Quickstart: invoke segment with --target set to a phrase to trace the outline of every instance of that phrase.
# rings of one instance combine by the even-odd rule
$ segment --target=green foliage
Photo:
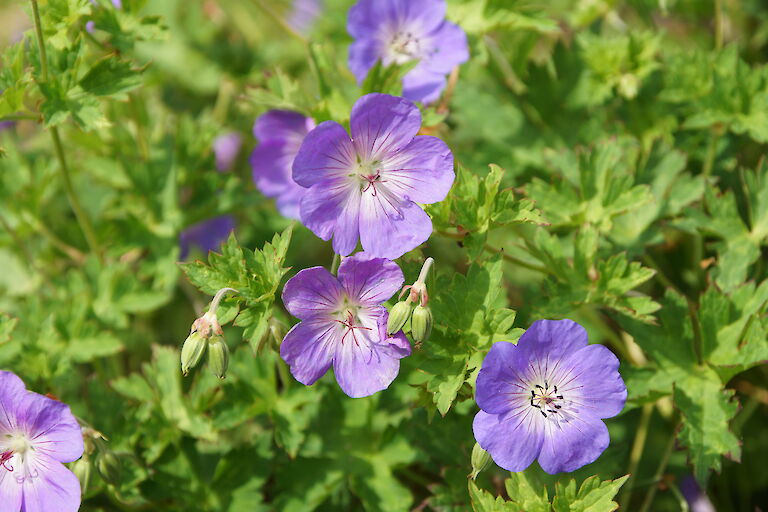
[[[283,217],[252,183],[253,120],[268,109],[286,109],[347,125],[353,103],[365,92],[402,93],[402,78],[419,63],[373,67],[360,85],[349,71],[346,14],[354,0],[326,0],[320,17],[306,33],[289,24],[293,0],[240,1],[123,0],[119,9],[109,0],[39,0],[44,61],[29,4],[8,1],[0,7],[0,123],[0,164],[0,369],[16,372],[35,392],[50,393],[71,406],[90,439],[102,440],[73,469],[91,469],[82,511],[135,510],[243,512],[277,510],[612,511],[618,488],[622,510],[667,510],[681,509],[678,488],[693,473],[718,511],[750,510],[764,503],[768,479],[764,430],[768,339],[768,179],[763,159],[768,138],[768,8],[760,1],[726,2],[623,0],[447,0],[447,17],[467,32],[471,58],[451,75],[445,95],[422,109],[422,134],[441,137],[456,159],[456,180],[446,200],[425,206],[435,228],[427,243],[397,261],[411,284],[426,256],[437,261],[427,281],[433,332],[402,361],[399,375],[388,389],[364,399],[349,399],[339,390],[331,371],[311,387],[298,384],[279,355],[281,340],[294,321],[278,299],[285,280],[299,269],[332,263],[329,245]],[[619,359],[629,395],[621,415],[606,420],[612,443],[599,459],[570,475],[546,475],[536,466],[512,475],[491,464],[470,483],[474,386],[484,358],[495,341],[516,342],[527,326],[541,318],[570,318],[585,326],[591,343],[604,343]],[[216,310],[231,356],[224,381],[205,370],[180,374],[180,349],[191,325],[221,288],[234,288]],[[224,214],[235,219],[235,233],[216,249],[183,253],[178,238],[189,228]],[[231,170],[217,173],[213,140],[227,132],[238,132],[244,141]],[[116,472],[97,469],[114,455],[122,470]]]
[[[629,475],[613,480],[602,481],[596,476],[588,478],[578,488],[575,480],[571,479],[567,483],[559,483],[556,487],[556,493],[551,503],[548,499],[546,489],[541,493],[537,493],[525,473],[511,473],[505,484],[510,500],[506,501],[501,497],[493,497],[487,492],[477,487],[473,481],[469,483],[470,494],[473,510],[479,512],[611,512],[617,509],[619,505],[612,500],[629,477]]]

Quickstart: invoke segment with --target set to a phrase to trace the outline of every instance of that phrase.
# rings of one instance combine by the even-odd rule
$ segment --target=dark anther
[[[541,414],[546,418],[547,418],[547,414],[542,410],[540,410]]]
[[[558,399],[562,399],[565,398],[561,395],[556,395],[556,398]]]
[[[553,406],[557,409],[561,409],[561,406],[559,405],[555,405]]]
[[[556,393],[558,392],[557,387],[555,384],[554,388],[553,388],[555,393]]]
[[[543,390],[546,388],[544,388],[540,385],[536,384],[538,385],[535,385],[535,387]]]

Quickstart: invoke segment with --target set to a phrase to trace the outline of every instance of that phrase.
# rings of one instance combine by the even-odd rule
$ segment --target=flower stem
[[[428,257],[425,261],[423,265],[417,280],[418,283],[426,283],[426,279],[430,269],[434,263],[434,259],[432,257]]]
[[[81,229],[92,252],[95,253],[99,261],[103,263],[103,259],[100,247],[91,224],[85,212],[82,208],[72,185],[70,174],[57,127],[53,126],[50,130],[54,145],[54,147],[70,205],[74,212]],[[32,6],[36,37],[40,55],[41,71],[41,77],[43,82],[48,82],[48,68],[47,57],[41,22],[37,0],[30,0]]]
[[[723,9],[722,0],[714,0],[714,10],[715,18],[714,22],[715,38],[715,49],[719,51],[723,46]]]
[[[303,35],[298,32],[285,21],[282,16],[275,12],[269,4],[270,3],[263,0],[256,0],[255,3],[284,30],[289,34],[300,40],[303,44],[307,45],[308,41]]]
[[[638,512],[648,512],[657,492],[659,482],[660,482],[666,468],[675,445],[677,426],[675,426],[669,441],[661,458],[656,472],[653,477],[651,486]]]
[[[235,289],[226,287],[217,291],[210,305],[209,309],[209,313],[215,314],[218,308],[221,301],[226,293],[231,292],[236,293],[240,293]]]
[[[628,507],[631,501],[632,487],[636,477],[636,473],[644,448],[647,437],[648,429],[650,420],[654,407],[652,403],[648,403],[643,406],[639,424],[631,450],[628,468],[629,478],[625,484],[619,501],[621,510],[629,510]]]
[[[341,260],[341,256],[340,255],[335,253],[332,261],[331,268],[331,274],[336,275],[337,272],[340,265]]]

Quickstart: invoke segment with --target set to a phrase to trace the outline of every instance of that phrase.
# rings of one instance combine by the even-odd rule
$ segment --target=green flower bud
[[[122,470],[121,462],[117,456],[112,451],[104,450],[98,456],[96,462],[96,469],[103,480],[107,483],[113,485],[117,485],[120,481],[120,477]]]
[[[411,314],[411,304],[406,301],[404,302],[399,302],[393,306],[389,314],[387,326],[387,333],[391,335],[401,330],[407,321]]]
[[[419,305],[417,305],[414,309],[411,322],[411,332],[414,340],[418,343],[424,342],[429,337],[432,328],[433,318],[430,308]]]
[[[207,347],[207,343],[197,331],[191,333],[185,341],[181,351],[181,368],[183,375],[187,375],[190,369],[194,368],[199,363],[203,356]]]
[[[480,472],[487,468],[491,461],[492,460],[490,454],[483,449],[481,447],[477,442],[473,448],[471,457],[472,471],[469,478],[475,479]]]
[[[210,367],[215,375],[220,379],[225,379],[229,361],[229,349],[222,336],[215,336],[209,343],[209,361]]]
[[[82,493],[84,495],[86,494],[90,483],[92,471],[92,465],[90,459],[86,455],[73,463],[68,468],[76,475],[80,482]]]

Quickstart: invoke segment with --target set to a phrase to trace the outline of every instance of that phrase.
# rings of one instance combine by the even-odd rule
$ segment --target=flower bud
[[[209,365],[214,374],[220,379],[225,379],[229,361],[229,349],[222,336],[215,336],[209,343]]]
[[[401,330],[407,321],[411,314],[411,304],[407,301],[399,302],[393,306],[389,314],[387,326],[387,333],[391,335]]]
[[[69,468],[75,475],[79,479],[83,496],[86,495],[90,483],[92,471],[92,465],[90,459],[86,456],[84,456],[71,464]]]
[[[188,374],[190,369],[194,368],[199,363],[205,352],[208,343],[201,337],[199,333],[195,331],[190,334],[184,343],[181,352],[181,369],[184,376]]]
[[[414,340],[418,343],[424,342],[429,337],[432,328],[433,318],[430,308],[419,305],[417,305],[414,309],[411,321],[411,332]]]
[[[96,469],[103,480],[107,483],[113,485],[117,485],[120,481],[120,477],[122,469],[120,460],[112,451],[104,450],[98,456],[96,462]]]
[[[470,478],[475,479],[480,472],[487,468],[491,461],[492,460],[490,454],[483,449],[478,443],[475,443],[471,455],[472,473],[470,474]]]

